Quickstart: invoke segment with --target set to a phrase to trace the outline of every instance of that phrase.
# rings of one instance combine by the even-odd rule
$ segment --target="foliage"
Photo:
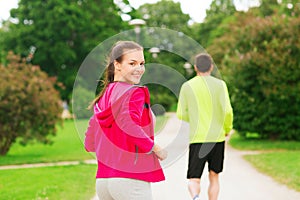
[[[300,5],[299,0],[280,0],[282,1],[279,5],[280,9],[279,7],[279,14],[283,14],[293,17],[299,17],[300,15]]]
[[[138,11],[143,18],[147,21],[147,25],[151,27],[169,28],[170,29],[178,31],[187,32],[188,22],[190,19],[189,15],[182,12],[180,5],[180,3],[176,3],[172,1],[165,0],[161,0],[154,4],[145,4],[140,7]]]
[[[209,9],[206,12],[206,19],[212,18],[216,17],[216,16],[221,14],[222,15],[228,16],[232,14],[235,10],[234,2],[231,0],[213,0],[211,4]]]
[[[50,135],[55,135],[56,131],[55,126],[60,118],[61,108],[59,94],[53,87],[55,80],[51,80],[45,73],[41,71],[39,67],[26,64],[17,56],[16,56],[11,53],[8,56],[8,60],[9,64],[6,66],[0,65],[0,125],[0,155],[5,155],[17,138],[20,138],[22,144],[26,144],[30,141],[34,140],[45,143],[51,143],[47,136]]]
[[[210,6],[210,7],[206,12],[206,17],[204,21],[204,22],[194,28],[198,29],[198,34],[195,36],[202,46],[207,47],[212,43],[215,38],[220,37],[224,33],[223,29],[219,27],[220,25],[225,24],[227,23],[224,21],[231,17],[236,11],[235,7],[232,0],[213,0]]]
[[[300,125],[300,66],[300,46],[299,35],[300,19],[281,15],[274,15],[270,17],[262,18],[254,16],[251,13],[239,14],[239,21],[231,24],[231,32],[218,39],[210,48],[215,50],[218,61],[223,67],[223,72],[225,73],[231,89],[231,97],[235,115],[234,125],[243,136],[248,132],[255,132],[260,134],[262,138],[282,139],[293,140],[300,140],[300,135],[299,131]]]
[[[79,119],[88,118],[90,118],[92,114],[92,111],[88,109],[88,106],[92,101],[95,97],[95,94],[89,90],[84,88],[85,87],[78,86],[76,89],[76,93],[80,94],[76,96],[76,104],[73,104],[73,110],[75,114],[75,117]]]
[[[94,47],[104,40],[119,32],[123,28],[123,23],[118,12],[119,10],[112,0],[95,0],[91,1],[75,0],[58,0],[38,1],[20,0],[18,8],[11,10],[11,17],[18,21],[17,23],[10,23],[4,35],[5,39],[1,41],[6,51],[12,50],[17,53],[22,54],[25,58],[29,53],[29,49],[32,45],[37,48],[31,63],[40,65],[42,70],[46,72],[51,76],[57,76],[59,82],[63,83],[66,88],[58,88],[63,99],[69,101],[77,70],[85,57]]]
[[[259,8],[255,9],[258,16],[265,17],[275,15],[287,15],[292,17],[296,17],[299,16],[300,12],[300,5],[298,0],[279,0],[281,1],[275,0],[262,0],[261,4]]]
[[[277,6],[278,8],[278,4],[277,0],[262,0],[260,7],[260,9],[259,9],[263,17],[264,16],[269,16],[273,15],[276,10]]]

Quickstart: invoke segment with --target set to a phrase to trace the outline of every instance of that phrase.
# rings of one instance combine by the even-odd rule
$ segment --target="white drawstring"
[[[97,109],[98,109],[99,112],[101,112],[101,110],[98,105],[98,103],[95,104]]]

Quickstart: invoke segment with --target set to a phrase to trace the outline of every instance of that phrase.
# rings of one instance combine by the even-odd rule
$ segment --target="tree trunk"
[[[7,137],[3,137],[1,138],[0,147],[0,156],[3,156],[7,154],[13,142],[14,140],[15,142],[15,138]]]

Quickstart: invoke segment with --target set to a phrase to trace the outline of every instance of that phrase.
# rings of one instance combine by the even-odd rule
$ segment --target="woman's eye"
[[[136,67],[143,67],[144,65],[144,63],[129,63],[130,66],[134,67],[138,66]]]
[[[130,63],[131,66],[134,67],[138,65],[137,63]]]

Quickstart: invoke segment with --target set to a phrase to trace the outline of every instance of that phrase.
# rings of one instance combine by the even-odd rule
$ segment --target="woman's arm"
[[[144,152],[150,152],[154,145],[154,141],[150,137],[150,135],[146,133],[142,127],[142,115],[145,104],[145,91],[141,88],[137,87],[130,91],[126,97],[125,97],[115,121],[117,125],[127,136],[129,142],[134,144],[138,146],[138,148]]]
[[[87,129],[85,133],[85,137],[84,144],[86,151],[91,152],[95,152],[95,134],[98,130],[100,127],[97,121],[98,120],[95,120],[94,116],[92,116],[89,121],[89,124]]]

